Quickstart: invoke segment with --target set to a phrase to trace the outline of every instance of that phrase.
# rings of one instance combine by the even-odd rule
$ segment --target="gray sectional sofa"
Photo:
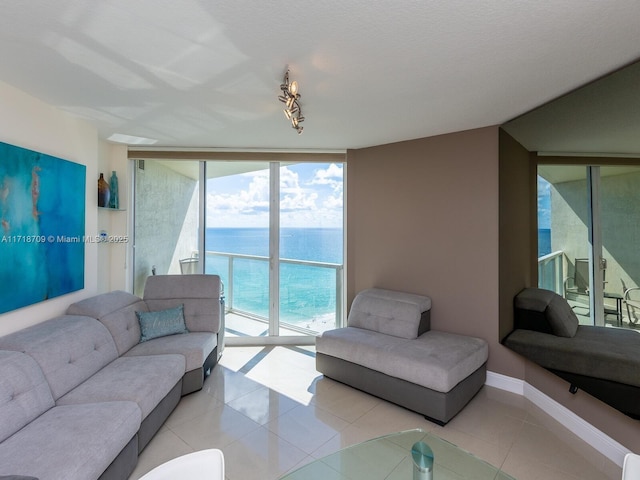
[[[360,292],[354,299],[349,314],[347,327],[324,332],[316,341],[316,369],[326,376],[414,411],[441,425],[445,424],[462,409],[484,384],[486,377],[486,363],[488,356],[488,343],[482,339],[438,331],[430,330],[430,297],[374,288]]]
[[[224,308],[220,278],[212,275],[168,275],[148,277],[143,299],[120,290],[100,295],[70,305],[66,314],[0,338],[0,476],[18,475],[55,480],[126,479],[134,469],[139,454],[180,401],[181,396],[202,388],[206,373],[216,364],[223,347]],[[182,333],[171,334],[175,324],[181,324]]]

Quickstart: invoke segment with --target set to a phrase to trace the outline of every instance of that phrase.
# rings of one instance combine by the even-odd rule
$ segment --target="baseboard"
[[[493,372],[487,372],[486,385],[513,393],[522,395],[540,408],[574,434],[586,442],[619,466],[622,467],[624,460],[624,456],[631,451],[562,405],[524,381]]]
[[[501,374],[496,373],[488,371],[486,377],[485,384],[489,386],[513,393],[523,396],[524,394],[524,388],[525,382],[521,380]]]

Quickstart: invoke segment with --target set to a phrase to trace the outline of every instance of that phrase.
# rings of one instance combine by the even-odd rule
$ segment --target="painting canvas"
[[[85,224],[85,200],[86,166],[41,153],[0,142],[0,314],[84,288]]]

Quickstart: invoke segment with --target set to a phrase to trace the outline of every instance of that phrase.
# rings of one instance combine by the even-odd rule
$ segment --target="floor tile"
[[[179,456],[193,452],[195,450],[188,445],[177,435],[166,428],[158,432],[139,456],[138,463],[134,471],[130,477],[130,480],[136,480],[143,475],[157,466]]]
[[[320,378],[314,385],[312,403],[349,422],[353,422],[368,412],[382,401],[373,396],[345,385],[327,378]]]
[[[177,456],[205,448],[220,448],[225,455],[227,480],[276,480],[286,473],[343,448],[386,434],[418,428],[428,431],[470,452],[486,462],[502,468],[518,480],[620,480],[620,468],[522,396],[485,386],[458,415],[442,428],[420,415],[327,378],[315,371],[314,347],[271,347],[227,347],[220,362],[206,380],[202,390],[182,398],[179,405],[141,455],[138,465],[130,479],[135,480],[152,468]]]
[[[228,466],[225,473],[229,480],[263,479],[265,480],[277,479],[302,461],[308,455],[301,450],[263,427],[256,430],[227,446],[224,450],[225,459]]]
[[[400,431],[420,428],[426,431],[432,430],[436,425],[426,419],[421,415],[396,405],[386,402],[381,402],[352,423],[363,431],[369,432],[371,438]]]
[[[306,453],[310,454],[346,427],[349,423],[336,416],[313,405],[307,406],[301,405],[268,423],[266,427],[271,431],[280,437],[295,445]]]
[[[277,418],[300,405],[298,402],[278,392],[266,387],[262,387],[227,403],[228,406],[236,410],[261,425],[263,425]]]
[[[251,432],[258,429],[260,425],[227,405],[216,405],[197,418],[177,424],[169,429],[195,450],[210,448],[217,448],[221,449]]]

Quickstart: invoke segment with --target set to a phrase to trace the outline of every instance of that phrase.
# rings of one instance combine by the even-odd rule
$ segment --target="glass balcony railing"
[[[343,264],[338,264],[288,259],[280,259],[279,318],[280,325],[294,331],[314,335],[325,330],[342,326]],[[228,312],[239,314],[268,323],[269,313],[269,258],[264,256],[206,251],[205,273],[220,275],[225,287],[225,299]]]
[[[563,296],[565,295],[564,288],[564,268],[565,260],[563,251],[556,251],[538,258],[538,284],[539,288],[553,291],[558,294]]]

